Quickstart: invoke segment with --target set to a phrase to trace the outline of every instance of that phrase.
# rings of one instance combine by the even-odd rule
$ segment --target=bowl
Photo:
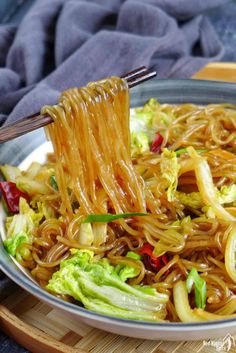
[[[2,242],[0,242],[0,269],[9,277],[20,286],[30,293],[49,305],[61,311],[75,320],[81,321],[94,327],[118,334],[137,338],[159,340],[195,340],[224,337],[228,334],[236,334],[236,319],[229,319],[217,321],[193,323],[157,323],[122,319],[114,317],[99,314],[76,305],[64,301],[48,293],[39,287],[26,271],[22,269],[18,263],[8,255],[3,246]],[[236,103],[236,85],[228,83],[209,81],[187,80],[153,80],[153,81],[131,90],[131,106],[139,106],[145,103],[149,97],[156,97],[161,103],[185,103],[189,102],[202,105],[213,103]],[[45,141],[43,130],[39,130],[6,143],[0,148],[1,156],[1,164],[6,163],[10,163],[16,165],[20,163],[20,167],[25,168],[33,161],[43,162],[47,151],[51,148],[50,143]],[[4,228],[4,219],[5,215],[1,206],[0,211],[0,231],[3,239],[5,233]]]

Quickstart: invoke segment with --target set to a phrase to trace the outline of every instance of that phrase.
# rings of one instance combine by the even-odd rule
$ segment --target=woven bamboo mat
[[[12,328],[7,327],[7,331],[16,339],[15,329],[18,325],[20,328],[20,337],[18,332],[18,340],[34,353],[58,353],[60,352],[69,353],[158,353],[215,353],[217,350],[213,343],[205,344],[201,341],[187,342],[154,341],[124,337],[93,328],[85,324],[66,317],[59,311],[51,308],[26,292],[16,286],[15,292],[0,301],[4,309],[6,314],[15,315],[15,321]],[[218,352],[227,351],[232,353],[236,353],[236,347],[232,343],[232,347],[228,350],[228,346],[224,346],[224,350],[220,349]],[[42,349],[42,338],[46,339]],[[25,333],[29,335],[25,340],[23,336]],[[1,321],[1,312],[0,314],[0,323]],[[12,315],[9,319],[12,321]],[[216,343],[219,341],[211,341]]]

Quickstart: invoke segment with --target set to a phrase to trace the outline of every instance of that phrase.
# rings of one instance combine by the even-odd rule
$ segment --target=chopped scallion
[[[186,153],[187,153],[187,148],[182,148],[175,151],[177,157],[178,157],[183,154]],[[196,151],[196,152],[201,153],[207,152],[209,150],[205,149],[199,149],[197,150]]]
[[[132,251],[128,251],[126,255],[126,257],[132,258],[136,260],[141,260],[141,256],[138,254]]]
[[[196,307],[204,309],[206,304],[206,283],[204,279],[200,277],[196,269],[194,268],[192,268],[186,280],[186,285],[188,293],[190,293],[192,289],[192,288],[194,284],[195,301]]]
[[[92,214],[88,216],[87,216],[83,222],[84,223],[102,222],[107,223],[105,222],[110,222],[115,220],[123,218],[127,218],[137,216],[147,216],[147,213],[141,213],[135,212],[133,213],[115,214],[96,214],[98,215]]]
[[[54,190],[58,191],[58,186],[56,180],[55,175],[51,175],[50,180],[50,184]]]

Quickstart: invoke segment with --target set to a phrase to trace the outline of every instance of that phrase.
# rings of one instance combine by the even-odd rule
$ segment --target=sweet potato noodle
[[[148,151],[131,158],[129,90],[126,81],[116,77],[112,77],[106,80],[88,84],[86,87],[69,89],[61,94],[58,105],[44,107],[41,113],[50,115],[55,121],[45,129],[54,147],[54,154],[48,157],[48,166],[54,168],[58,189],[49,188],[48,194],[34,195],[33,202],[42,201],[51,206],[57,216],[45,220],[35,229],[33,244],[28,246],[32,256],[21,261],[24,266],[28,267],[41,286],[45,287],[54,272],[58,270],[60,262],[69,257],[71,248],[92,250],[98,259],[106,257],[113,266],[121,263],[136,267],[138,275],[128,281],[130,285],[147,284],[167,295],[168,299],[161,311],[160,318],[171,321],[203,321],[234,317],[236,309],[236,277],[235,262],[236,240],[236,200],[234,186],[236,182],[236,111],[234,106],[228,104],[201,106],[190,104],[173,105],[163,104],[157,105],[155,116],[169,116],[173,121],[167,126],[160,122],[158,130],[163,135],[162,151],[176,151],[178,165],[176,186],[171,190],[166,170],[173,167],[165,161],[162,153],[155,153]],[[82,236],[83,221],[86,216],[93,214],[116,214],[142,211],[148,215],[117,219],[113,222],[93,223],[93,240]],[[206,283],[206,309],[195,307],[193,291],[188,295],[185,281],[192,268],[196,269],[201,277]],[[128,250],[137,252],[147,243],[151,245],[157,258],[166,255],[162,268],[156,270],[144,261],[126,256]],[[221,200],[231,190],[228,201]]]

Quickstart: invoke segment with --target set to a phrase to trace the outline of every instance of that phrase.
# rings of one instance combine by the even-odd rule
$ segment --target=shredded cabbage
[[[6,181],[10,181],[15,183],[16,182],[16,178],[21,175],[21,172],[19,168],[17,167],[6,164],[1,166],[0,165],[0,169]]]
[[[36,162],[33,162],[27,170],[20,175],[16,177],[16,184],[19,189],[26,192],[31,196],[33,196],[39,194],[49,194],[50,192],[50,188],[45,181],[45,180],[49,180],[51,176],[55,174],[55,173],[54,169]]]
[[[180,167],[178,163],[178,159],[176,156],[175,152],[169,150],[165,148],[162,153],[161,156],[160,169],[161,167],[161,174],[162,178],[166,181],[167,195],[168,202],[169,201],[173,201],[175,198],[175,194],[178,183],[178,174]]]
[[[149,150],[149,147],[155,136],[157,131],[161,133],[165,131],[168,126],[170,125],[174,118],[174,117],[165,113],[160,110],[160,103],[156,99],[152,98],[142,107],[133,109],[130,118],[131,144],[131,153],[132,157],[136,157],[136,156]]]
[[[222,219],[228,221],[235,221],[236,219],[220,205],[217,195],[216,189],[214,185],[211,173],[210,168],[205,158],[199,155],[192,147],[188,147],[188,152],[190,156],[195,160],[193,164],[196,177],[196,181],[202,199],[205,205],[210,206],[214,212],[217,218]]]
[[[101,313],[119,317],[152,321],[161,321],[165,314],[164,305],[168,300],[168,295],[159,293],[155,289],[150,287],[132,286],[123,281],[135,275],[130,269],[124,274],[125,265],[121,268],[115,267],[110,264],[107,259],[95,260],[91,251],[83,250],[73,251],[74,255],[70,258],[61,262],[59,271],[55,272],[49,282],[46,289],[59,294],[69,295],[83,303],[86,308]]]
[[[202,198],[199,192],[183,193],[185,192],[176,191],[175,194],[176,197],[183,205],[188,206],[195,209],[199,209],[205,206]],[[235,184],[227,186],[227,185],[222,186],[219,190],[215,188],[216,195],[219,203],[222,204],[231,204],[235,202],[236,202],[236,186]]]
[[[7,235],[7,239],[3,242],[6,249],[12,256],[15,256],[17,248],[23,243],[32,243],[32,232],[35,227],[39,225],[39,223],[43,217],[43,214],[35,212],[28,204],[24,198],[20,198],[19,205],[19,214],[9,217],[7,217],[6,222]]]

